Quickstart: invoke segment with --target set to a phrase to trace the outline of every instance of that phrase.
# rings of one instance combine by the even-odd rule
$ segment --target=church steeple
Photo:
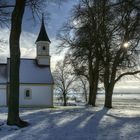
[[[37,53],[37,57],[36,57],[38,65],[45,66],[50,66],[50,56],[49,51],[50,43],[51,43],[48,37],[45,27],[44,21],[44,17],[42,15],[42,21],[40,31],[38,37],[36,41]]]
[[[42,14],[42,22],[39,34],[37,39],[36,42],[41,41],[46,41],[50,43],[52,41],[50,41],[45,28],[44,21],[44,16]]]

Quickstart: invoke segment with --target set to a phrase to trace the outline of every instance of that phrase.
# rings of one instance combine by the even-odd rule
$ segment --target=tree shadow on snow
[[[41,129],[36,128],[32,128],[28,131],[32,132],[30,133],[35,132],[39,134],[42,134],[40,138],[45,140],[46,138],[49,140],[64,140],[76,140],[78,139],[83,140],[96,138],[96,137],[98,134],[98,126],[103,116],[107,113],[108,109],[106,109],[104,108],[96,112],[97,111],[91,111],[87,109],[83,108],[84,109],[79,108],[81,109],[64,110],[63,109],[61,113],[61,110],[48,113],[46,116],[47,119],[40,122],[41,125],[45,124],[46,126]],[[86,136],[85,134],[86,132]]]
[[[113,140],[114,140],[114,138],[119,140],[119,139],[123,140],[121,139],[128,140],[139,140],[140,138],[140,117],[131,117],[127,116],[126,118],[126,116],[120,117],[116,115],[108,114],[106,115],[111,119],[109,120],[114,120],[114,121],[107,125],[103,128],[102,127],[102,131],[103,129],[107,129],[110,134],[111,134],[108,139]]]
[[[18,140],[20,135],[20,139],[24,138],[25,140],[27,135],[28,140],[29,139],[36,139],[47,140],[45,139],[52,140],[76,140],[80,138],[80,140],[83,140],[96,138],[98,130],[98,126],[102,117],[106,114],[108,110],[104,108],[98,111],[96,111],[86,108],[75,108],[77,109],[57,110],[52,110],[47,112],[43,111],[38,111],[35,113],[30,113],[27,115],[23,116],[23,118],[30,122],[31,122],[32,125],[27,128],[25,128],[17,130],[15,135],[13,135],[13,132],[8,133],[9,136],[2,138],[6,138],[11,136],[11,140],[14,139]],[[86,133],[87,135],[84,134]]]
[[[105,140],[104,137],[108,140],[115,140],[113,139],[120,140],[118,139],[125,140],[129,140],[133,139],[138,140],[138,132],[140,129],[140,121],[139,117],[119,117],[116,115],[111,115],[106,108],[99,109],[95,108],[86,108],[82,107],[84,108],[61,109],[49,109],[51,110],[46,109],[36,110],[33,112],[29,110],[22,115],[23,119],[28,121],[32,124],[29,127],[8,132],[6,136],[0,137],[1,138],[5,139],[10,137],[10,140],[20,140],[25,139],[36,140],[40,139],[41,140],[95,140]],[[97,109],[98,111],[95,110]]]

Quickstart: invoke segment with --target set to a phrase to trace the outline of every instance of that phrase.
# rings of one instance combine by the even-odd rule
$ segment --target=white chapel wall
[[[6,86],[4,85],[0,85],[0,106],[6,106],[7,105],[6,101],[7,103],[7,99],[6,96],[7,98],[6,92],[7,94],[6,90]]]
[[[20,88],[20,105],[23,106],[53,106],[53,86],[51,85],[21,85]],[[25,91],[26,89],[30,89],[31,91],[31,98],[29,99],[25,98]]]

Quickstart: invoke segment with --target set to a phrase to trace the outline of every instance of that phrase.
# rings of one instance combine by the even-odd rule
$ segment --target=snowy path
[[[0,140],[140,140],[140,102],[135,100],[131,103],[127,101],[124,105],[123,102],[115,102],[115,108],[108,110],[104,108],[100,107],[94,107],[96,108],[88,107],[89,108],[83,107],[59,107],[51,109],[21,109],[22,118],[30,122],[32,124],[26,128],[20,129],[16,127],[10,127],[6,125],[6,116],[7,108],[0,108],[0,124],[2,124],[0,127]]]

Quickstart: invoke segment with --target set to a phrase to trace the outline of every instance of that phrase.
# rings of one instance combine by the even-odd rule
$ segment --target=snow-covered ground
[[[14,126],[10,127],[6,125],[7,109],[8,108],[0,107],[0,140],[140,140],[140,99],[127,99],[129,100],[121,99],[119,102],[119,99],[114,100],[114,108],[109,110],[102,107],[102,100],[98,99],[99,103],[97,107],[86,107],[82,106],[68,107],[57,107],[49,109],[21,109],[21,117],[31,123],[30,127],[20,129]]]

